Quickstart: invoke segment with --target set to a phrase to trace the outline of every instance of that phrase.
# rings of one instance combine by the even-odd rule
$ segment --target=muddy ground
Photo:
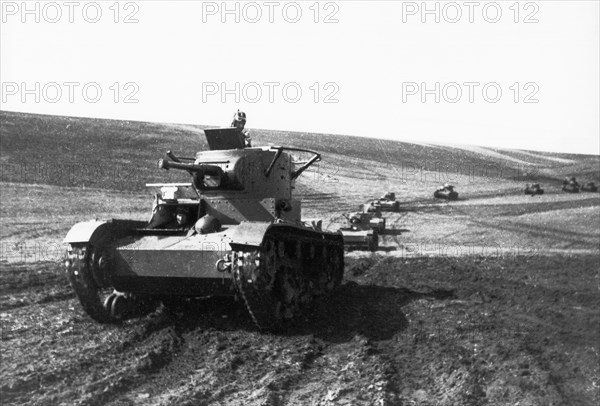
[[[451,405],[594,405],[600,400],[599,335],[598,256],[427,258],[398,259],[375,254],[346,260],[346,281],[330,300],[318,303],[309,317],[292,330],[276,335],[256,332],[242,305],[231,300],[206,299],[190,305],[188,311],[174,314],[161,308],[147,317],[114,326],[99,325],[86,316],[75,299],[59,265],[50,263],[16,266],[2,271],[2,367],[2,404],[129,405],[281,405],[332,404]]]

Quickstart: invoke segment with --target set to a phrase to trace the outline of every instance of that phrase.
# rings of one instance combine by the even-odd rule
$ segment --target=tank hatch
[[[232,127],[227,128],[205,129],[204,131],[210,150],[220,150],[241,149],[245,148],[245,141],[246,137],[244,135],[239,129]]]

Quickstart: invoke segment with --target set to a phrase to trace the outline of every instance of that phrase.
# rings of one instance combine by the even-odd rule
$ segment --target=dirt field
[[[391,189],[402,201],[402,212],[386,214],[389,229],[378,252],[353,251],[346,254],[344,283],[334,296],[317,304],[293,329],[280,334],[258,333],[240,302],[210,298],[190,304],[184,312],[169,312],[161,306],[150,315],[115,326],[99,325],[86,316],[71,289],[62,268],[63,237],[74,223],[92,218],[147,218],[151,202],[143,183],[168,180],[152,166],[165,150],[199,150],[197,127],[34,116],[2,112],[0,261],[1,403],[35,405],[574,405],[597,405],[600,401],[600,194],[563,194],[559,182],[568,175],[600,183],[600,157],[518,151],[431,146],[308,134],[261,132],[254,142],[291,145],[323,151],[324,159],[318,170],[307,172],[297,184],[305,218],[321,218],[330,230],[342,225],[342,214]],[[450,179],[457,187],[461,200],[449,204],[431,198],[435,187]],[[541,182],[547,193],[534,198],[521,194],[526,181]],[[112,170],[101,161],[103,156],[111,156]]]

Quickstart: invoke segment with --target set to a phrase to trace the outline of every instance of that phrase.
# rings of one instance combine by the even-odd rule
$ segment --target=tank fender
[[[69,231],[63,241],[70,244],[77,243],[89,243],[93,245],[107,244],[130,233],[133,228],[141,227],[146,223],[127,220],[111,220],[105,221],[93,220],[75,224]]]
[[[249,245],[260,246],[268,229],[272,224],[268,222],[242,222],[234,228],[229,236],[231,240],[230,244]]]

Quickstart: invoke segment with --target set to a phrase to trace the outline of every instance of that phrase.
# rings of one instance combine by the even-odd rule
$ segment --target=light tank
[[[380,211],[378,216],[372,212],[368,212],[364,211],[350,213],[344,216],[347,221],[347,225],[339,229],[343,237],[345,249],[367,249],[371,251],[376,251],[379,246],[379,234],[384,232],[386,225],[386,219],[381,217]]]
[[[242,300],[258,329],[274,330],[292,323],[315,298],[332,292],[342,282],[344,265],[343,239],[340,233],[323,231],[318,223],[308,224],[301,221],[301,203],[292,197],[295,181],[309,166],[321,159],[318,153],[303,149],[271,146],[248,148],[245,135],[236,128],[205,129],[209,150],[197,152],[194,158],[178,158],[170,151],[158,163],[159,168],[187,171],[192,177],[192,183],[147,184],[158,189],[149,221],[117,220],[81,222],[72,227],[65,239],[68,247],[65,265],[70,282],[85,311],[95,320],[102,323],[116,322],[143,314],[153,309],[160,300],[166,304],[180,299],[213,296],[232,296]],[[291,153],[310,154],[310,159],[297,164],[292,159]]]
[[[360,211],[351,213],[345,216],[348,222],[348,226],[360,229],[372,229],[384,234],[386,227],[386,218],[383,217],[380,206],[375,205],[361,204],[359,207]]]
[[[446,184],[444,185],[439,187],[433,194],[434,198],[444,199],[449,200],[457,200],[458,198],[458,192],[455,191],[453,185]]]
[[[400,212],[400,202],[396,200],[395,192],[388,192],[381,197],[370,202],[372,205],[379,206],[382,211],[387,211]]]
[[[567,177],[563,182],[562,190],[568,193],[579,193],[580,191],[580,186],[575,177]]]
[[[532,195],[530,196],[539,195],[543,195],[544,191],[541,187],[539,183],[535,183],[531,184],[527,184],[523,192],[527,195]]]
[[[590,181],[585,183],[581,186],[581,191],[584,192],[598,192],[598,188],[596,184],[594,182]]]

